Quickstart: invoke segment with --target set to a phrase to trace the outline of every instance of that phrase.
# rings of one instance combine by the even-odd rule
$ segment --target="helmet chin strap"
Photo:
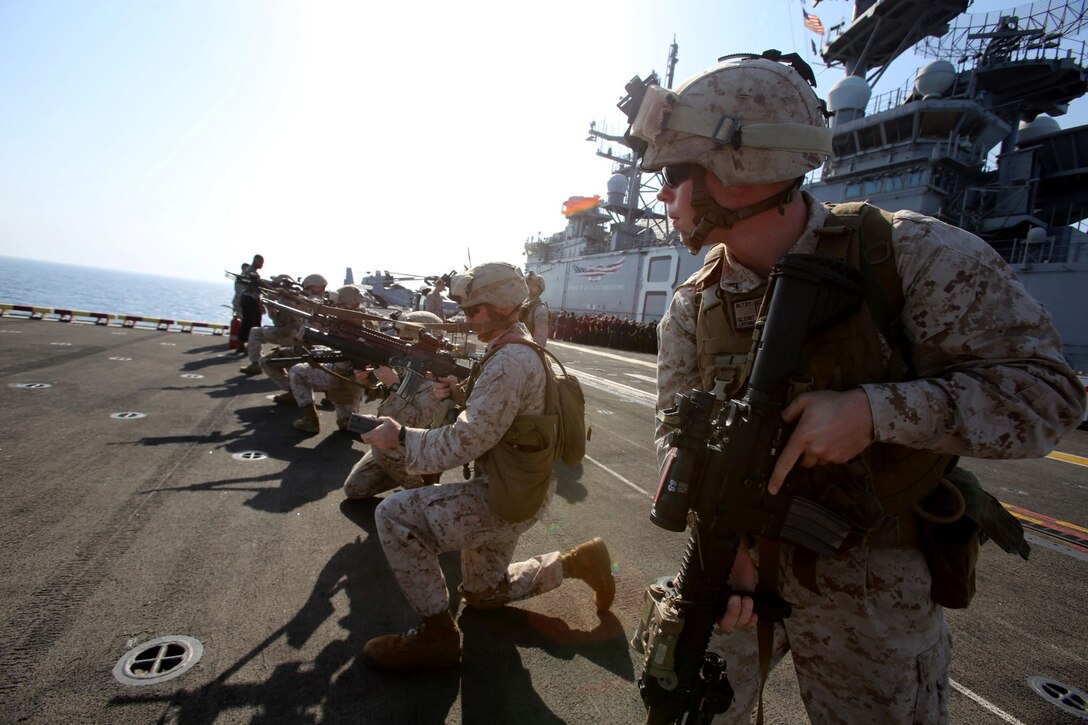
[[[684,241],[685,246],[692,255],[698,254],[706,242],[708,236],[715,228],[730,229],[738,222],[778,206],[779,214],[784,214],[785,205],[789,202],[802,183],[802,179],[756,203],[734,210],[727,209],[718,204],[708,193],[705,178],[705,169],[697,164],[692,166],[692,179],[691,205],[695,213],[696,228]]]

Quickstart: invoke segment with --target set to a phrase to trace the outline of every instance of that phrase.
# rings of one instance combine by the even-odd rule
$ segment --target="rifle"
[[[225,275],[235,280],[251,286],[256,286],[263,292],[267,292],[277,295],[286,292],[301,297],[302,289],[301,285],[294,281],[273,282],[260,277],[252,272],[241,274],[225,271]]]
[[[715,714],[725,711],[734,699],[723,658],[706,651],[713,626],[721,617],[732,590],[728,580],[742,536],[762,535],[802,545],[826,555],[834,555],[853,525],[819,504],[784,491],[772,496],[766,493],[768,478],[791,431],[780,415],[787,404],[790,378],[803,370],[810,340],[856,312],[864,299],[864,278],[858,270],[833,258],[814,255],[788,255],[780,259],[771,274],[765,323],[757,324],[750,355],[751,373],[745,395],[738,400],[696,389],[685,395],[677,393],[674,407],[662,412],[663,420],[675,426],[667,439],[671,447],[650,513],[651,522],[670,531],[692,530],[677,576],[670,587],[650,586],[642,621],[631,645],[646,657],[639,687],[648,712],[647,723],[710,723]],[[760,620],[775,621],[790,615],[790,604],[773,595],[758,594],[754,597]]]
[[[303,330],[303,341],[341,351],[346,358],[365,365],[383,365],[408,369],[422,376],[429,372],[438,377],[453,375],[462,381],[472,374],[472,367],[459,361],[451,352],[453,345],[425,331],[420,331],[418,342],[408,343],[398,338],[333,316],[320,313],[310,313],[275,302],[269,302],[271,306],[309,321]]]
[[[328,364],[340,362],[349,359],[343,353],[335,350],[308,350],[304,353],[297,355],[278,354],[264,358],[264,362],[274,368],[287,368],[300,363]]]

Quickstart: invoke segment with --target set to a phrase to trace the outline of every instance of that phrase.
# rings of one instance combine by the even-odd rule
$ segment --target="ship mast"
[[[675,67],[678,61],[678,45],[674,34],[673,41],[669,48],[669,52],[666,63],[665,88],[672,89],[674,80]]]

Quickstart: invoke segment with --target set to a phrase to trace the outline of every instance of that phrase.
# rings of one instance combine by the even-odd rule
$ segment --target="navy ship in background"
[[[831,115],[834,155],[804,186],[817,199],[828,202],[867,200],[886,209],[912,209],[971,231],[990,243],[1009,263],[1029,292],[1048,308],[1063,339],[1066,356],[1075,368],[1088,372],[1088,321],[1078,308],[1088,299],[1088,235],[1076,227],[1088,216],[1088,124],[1062,130],[1055,119],[1088,92],[1085,40],[1077,37],[1086,23],[1086,1],[1044,0],[999,13],[965,14],[971,0],[858,0],[852,20],[829,32],[820,55],[829,67],[842,67],[846,75],[825,94]],[[577,313],[625,316],[640,321],[660,319],[675,287],[701,266],[701,255],[689,255],[654,197],[659,189],[657,176],[641,174],[621,136],[600,131],[593,124],[588,138],[599,142],[598,154],[614,163],[606,197],[571,197],[563,207],[569,223],[564,231],[526,242],[526,267],[545,278],[548,306]],[[873,96],[871,91],[894,60],[912,47],[931,60],[908,86]],[[675,41],[670,49],[664,83],[670,88],[678,50]]]

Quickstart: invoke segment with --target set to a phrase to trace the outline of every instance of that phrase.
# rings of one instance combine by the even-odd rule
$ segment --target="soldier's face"
[[[693,232],[695,227],[694,220],[694,211],[691,206],[692,181],[690,177],[675,186],[664,183],[656,198],[666,205],[668,215],[672,224],[685,238]]]

